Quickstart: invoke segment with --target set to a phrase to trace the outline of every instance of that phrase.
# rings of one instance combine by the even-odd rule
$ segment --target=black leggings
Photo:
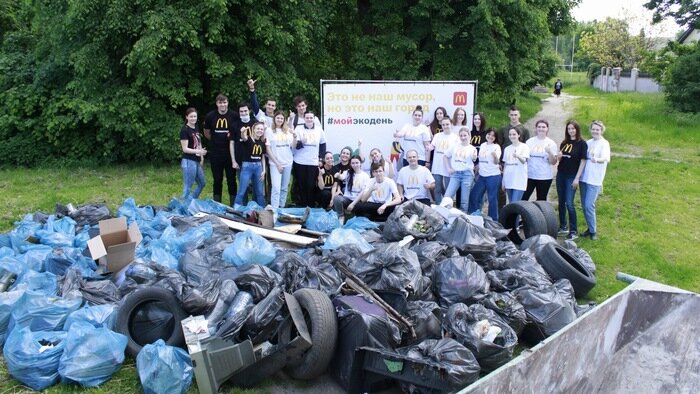
[[[293,163],[292,171],[293,171],[296,188],[299,199],[296,203],[298,206],[305,207],[313,207],[315,206],[317,186],[316,181],[319,169],[317,165],[304,165],[296,163]]]
[[[390,206],[385,209],[384,213],[380,215],[377,211],[383,204],[382,203],[366,202],[358,202],[354,208],[353,213],[357,216],[363,216],[373,221],[377,221],[382,222],[386,221],[387,217],[392,213],[395,207],[394,206]]]
[[[211,169],[213,178],[213,195],[218,196],[222,195],[224,172],[226,175],[229,196],[235,196],[237,192],[236,170],[232,168],[232,163],[229,151],[223,152],[212,151],[209,156]]]
[[[522,200],[527,201],[530,197],[535,190],[536,192],[538,201],[546,201],[548,193],[552,183],[552,179],[542,180],[537,180],[528,178],[526,190],[523,196]]]

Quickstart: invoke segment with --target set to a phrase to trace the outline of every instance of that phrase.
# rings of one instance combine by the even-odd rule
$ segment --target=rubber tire
[[[523,224],[525,239],[540,234],[547,234],[547,225],[543,213],[534,205],[526,201],[516,201],[503,207],[500,213],[499,218],[500,223],[507,229],[512,229],[508,234],[508,238],[516,245],[520,245],[524,240],[514,227],[517,216],[520,216]]]
[[[286,367],[285,372],[294,379],[307,380],[314,379],[325,372],[334,354],[337,337],[337,320],[334,307],[329,297],[324,293],[318,290],[305,288],[297,290],[294,295],[304,312],[312,341],[312,345],[298,362]]]
[[[547,228],[547,234],[555,239],[557,238],[558,230],[559,226],[557,213],[555,211],[553,205],[546,201],[534,201],[531,203],[538,207],[544,216]]]
[[[162,338],[168,346],[183,347],[185,344],[184,336],[180,322],[187,317],[187,315],[180,302],[173,293],[168,290],[157,287],[148,287],[135,290],[124,298],[119,308],[115,324],[115,331],[120,333],[128,337],[126,352],[135,358],[141,350],[143,346],[134,340],[131,336],[130,329],[130,323],[133,316],[143,304],[153,302],[160,302],[165,305],[172,314],[175,320],[175,325],[172,332],[168,338]]]
[[[579,260],[574,254],[559,244],[553,243],[549,243],[540,248],[536,255],[536,259],[553,280],[564,279],[568,279],[572,285],[577,298],[586,296],[589,292],[596,284],[596,278]]]

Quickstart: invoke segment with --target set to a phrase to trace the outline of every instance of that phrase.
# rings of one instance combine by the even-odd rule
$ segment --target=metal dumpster
[[[700,323],[700,298],[697,294],[639,278],[631,285],[557,333],[487,376],[462,390],[461,393],[671,393],[697,392],[700,385],[700,338],[698,334]]]

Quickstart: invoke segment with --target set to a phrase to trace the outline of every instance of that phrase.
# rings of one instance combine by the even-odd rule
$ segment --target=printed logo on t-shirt
[[[324,174],[323,178],[324,184],[324,186],[332,186],[334,182],[334,178],[332,174]]]
[[[531,147],[531,153],[545,153],[545,146],[541,145],[538,145]]]
[[[316,143],[317,139],[317,137],[315,133],[309,133],[304,135],[304,144],[307,145],[312,145]]]
[[[262,154],[262,145],[255,143],[252,148],[252,150],[251,154],[254,156],[261,156]]]
[[[476,136],[472,136],[470,143],[473,145],[480,145],[481,143],[481,136],[479,135],[474,135]]]
[[[219,133],[228,132],[228,123],[227,118],[218,118],[215,125],[215,132]]]
[[[441,140],[436,148],[440,151],[443,152],[449,149],[449,141],[445,140],[442,141]]]
[[[561,150],[563,154],[564,153],[572,153],[573,148],[573,144],[568,143],[564,145]]]
[[[383,188],[380,188],[375,190],[372,192],[373,196],[376,200],[382,200],[384,197],[384,190]]]

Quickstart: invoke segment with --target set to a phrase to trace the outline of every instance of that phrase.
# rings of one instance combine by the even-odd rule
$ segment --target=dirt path
[[[567,120],[571,119],[573,115],[573,102],[577,96],[572,96],[563,92],[559,98],[553,95],[549,98],[542,100],[542,109],[531,119],[524,124],[530,131],[530,137],[535,136],[535,123],[541,119],[546,119],[549,123],[549,137],[556,142],[558,146],[564,138],[565,127]]]

